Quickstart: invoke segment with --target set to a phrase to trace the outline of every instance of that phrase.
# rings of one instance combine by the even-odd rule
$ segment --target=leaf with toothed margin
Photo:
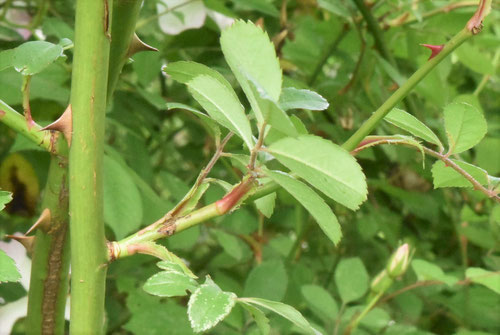
[[[5,282],[16,282],[20,280],[21,276],[12,258],[11,258],[2,250],[0,250],[0,283]]]
[[[231,292],[223,292],[207,275],[205,283],[200,286],[196,290],[191,296],[188,303],[188,316],[192,327],[195,332],[201,332],[212,328],[225,318],[231,311],[236,301],[236,295]]]
[[[454,154],[463,152],[473,147],[480,142],[485,135],[487,130],[487,123],[482,113],[478,109],[471,105],[466,103],[459,103],[455,102],[448,105],[444,108],[444,115],[445,127],[449,142],[449,154]]]
[[[0,211],[2,211],[5,207],[5,205],[9,203],[13,198],[12,197],[12,193],[7,191],[0,190]]]
[[[190,81],[196,77],[200,75],[207,75],[216,79],[222,84],[228,88],[228,89],[232,90],[232,87],[222,74],[215,70],[203,64],[195,62],[189,61],[179,61],[177,62],[169,63],[161,69],[174,80],[181,83],[186,84]]]
[[[451,167],[447,167],[443,161],[437,161],[432,168],[432,172],[434,188],[453,187],[473,187],[473,184],[469,181],[466,178]],[[452,161],[471,176],[482,185],[488,185],[488,173],[484,170],[476,166],[463,161],[456,160],[452,159]]]
[[[61,57],[65,57],[62,46],[58,44],[54,44],[46,41],[29,41],[31,42],[26,42],[14,49],[6,50],[0,53],[0,71],[9,67],[13,67],[24,76],[30,76],[38,73],[42,71],[51,64]]]
[[[367,197],[367,186],[365,178],[361,168],[355,159],[346,151],[339,146],[329,141],[313,135],[302,135],[295,138],[285,138],[271,144],[267,150],[280,162],[307,182],[334,200],[353,210],[357,209],[361,203],[365,201]]]
[[[152,295],[163,297],[168,297],[183,296],[187,295],[187,291],[193,292],[198,288],[198,283],[192,278],[182,272],[172,271],[162,271],[154,275],[147,280],[143,287],[144,291]]]
[[[255,82],[260,84],[271,100],[277,102],[281,94],[282,74],[278,59],[276,55],[275,49],[267,34],[260,28],[249,22],[245,22],[241,20],[237,20],[232,26],[222,32],[220,40],[222,50],[226,60],[249,101],[259,123],[264,120],[264,114],[258,102],[259,97],[251,86],[248,77],[252,78]]]
[[[252,131],[243,107],[235,94],[217,80],[207,75],[200,75],[189,81],[188,86],[189,90],[194,97],[213,119],[236,134],[241,137],[250,150],[253,148]]]

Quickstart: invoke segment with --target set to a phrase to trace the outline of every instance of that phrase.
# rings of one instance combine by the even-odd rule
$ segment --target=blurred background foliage
[[[461,29],[475,11],[476,1],[383,0],[366,3],[380,28],[382,48],[353,1],[341,0],[147,0],[143,5],[136,31],[141,39],[159,51],[138,53],[126,65],[108,110],[106,123],[105,210],[108,240],[119,239],[155,221],[183,197],[215,150],[214,139],[195,115],[185,109],[167,108],[167,101],[198,107],[184,86],[170,80],[160,69],[169,62],[189,59],[217,69],[238,89],[218,44],[221,29],[237,17],[261,24],[275,44],[284,74],[283,87],[311,88],[327,99],[331,106],[323,112],[299,111],[292,112],[313,133],[341,144],[391,93],[429,57],[429,51],[418,44],[441,44]],[[424,263],[415,265],[390,288],[389,295],[364,319],[354,334],[500,334],[500,289],[463,281],[465,268],[474,267],[500,272],[500,206],[471,188],[433,189],[430,167],[434,161],[408,148],[382,146],[367,150],[357,156],[368,179],[369,199],[356,213],[330,201],[343,228],[344,238],[336,249],[303,208],[289,195],[278,190],[276,199],[267,199],[268,210],[249,204],[231,214],[166,239],[161,242],[188,262],[191,269],[201,277],[208,273],[222,289],[244,295],[286,302],[300,310],[315,326],[329,334],[340,334],[365,301],[371,279],[384,267],[390,255],[403,240],[417,249],[414,258]],[[500,36],[499,2],[495,2],[482,32],[457,50],[417,86],[401,106],[433,129],[444,140],[441,109],[452,101],[466,101],[482,111],[488,123],[488,135],[476,148],[460,155],[463,160],[479,165],[495,176],[500,174],[500,84],[498,72]],[[160,299],[148,295],[140,289],[147,278],[157,271],[154,258],[139,255],[113,263],[109,269],[106,304],[108,333],[116,334],[191,334],[184,299]],[[0,215],[0,236],[26,231],[40,212],[39,200],[46,178],[49,156],[0,123],[0,188],[14,191],[14,201]],[[74,40],[74,2],[65,0],[15,1],[0,1],[0,50],[12,49],[27,40],[46,40],[57,44],[63,38]],[[34,119],[42,126],[52,122],[64,111],[69,99],[72,51],[70,47],[62,58],[32,79],[31,106]],[[238,306],[210,334],[258,334],[258,329],[244,310]],[[21,76],[12,68],[0,71],[0,98],[21,112]],[[241,163],[224,156],[215,166],[209,177],[235,184],[242,174]],[[0,285],[0,306],[5,307],[27,294],[20,283]],[[269,315],[273,334],[288,334],[301,332],[279,316]],[[214,183],[202,199],[207,204],[219,199],[226,191]],[[417,285],[425,279],[443,280],[446,275],[459,284]],[[244,153],[240,138],[232,137],[226,150]],[[380,135],[396,132],[396,127],[382,123],[375,132]],[[14,327],[13,333],[24,333],[22,318]],[[239,89],[241,101],[248,103]]]

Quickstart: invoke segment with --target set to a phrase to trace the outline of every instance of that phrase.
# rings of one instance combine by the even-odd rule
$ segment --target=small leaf
[[[301,289],[302,295],[304,296],[305,300],[309,307],[313,312],[324,320],[332,320],[336,318],[338,313],[338,307],[336,302],[333,298],[329,292],[322,287],[317,285],[304,285]]]
[[[298,89],[289,87],[287,88],[283,88],[279,101],[279,105],[283,110],[298,109],[302,109],[319,111],[324,110],[328,108],[329,104],[326,99],[317,93],[306,89]]]
[[[4,251],[0,249],[0,283],[5,282],[16,282],[20,280],[21,276],[15,264],[14,260],[7,255]]]
[[[412,115],[398,108],[394,108],[384,119],[389,122],[402,129],[407,131],[413,135],[422,139],[430,143],[436,144],[440,149],[444,147],[443,146],[438,137],[424,124]]]
[[[432,280],[437,280],[442,282],[450,286],[454,285],[458,281],[455,277],[446,275],[440,267],[432,263],[419,259],[414,259],[411,263],[412,268],[416,274],[419,281]]]
[[[143,209],[141,196],[135,183],[131,176],[123,166],[109,156],[106,155],[104,159],[104,217],[105,221],[112,229],[115,232],[117,240],[138,229],[142,225]]]
[[[269,146],[268,151],[293,172],[334,200],[353,210],[358,208],[361,203],[366,200],[367,194],[367,187],[365,177],[359,165],[353,157],[345,150],[329,141],[316,136],[308,135],[302,135],[296,138],[285,138],[278,141]]]
[[[237,301],[251,314],[257,325],[262,335],[266,335],[270,334],[270,329],[269,320],[263,312],[259,309],[244,301],[240,300]]]
[[[12,197],[12,193],[7,191],[0,190],[0,211],[2,211],[5,207],[5,205],[9,203],[13,198]]]
[[[287,319],[300,328],[308,334],[316,335],[321,333],[314,329],[304,317],[301,313],[291,306],[278,302],[264,299],[256,298],[239,298],[238,301],[258,306],[263,307],[276,313]]]
[[[338,265],[335,272],[335,281],[341,298],[344,303],[346,303],[357,300],[365,294],[369,286],[369,277],[365,267],[361,259],[356,257],[354,258],[343,259]]]
[[[191,112],[201,119],[201,121],[208,133],[209,133],[215,138],[220,138],[221,132],[217,123],[206,114],[190,106],[180,103],[171,102],[166,104],[168,110],[177,109],[183,109]]]
[[[40,72],[60,57],[64,57],[62,46],[44,41],[30,41],[22,44],[16,48],[12,58],[12,66],[24,76],[29,76]]]
[[[462,175],[451,167],[447,167],[443,161],[437,161],[432,168],[432,172],[434,188],[451,187],[473,187],[473,184]],[[462,161],[451,159],[456,164],[480,183],[483,185],[488,185],[488,175],[486,171],[474,165]]]
[[[244,295],[275,300],[281,300],[284,298],[288,284],[288,276],[284,265],[282,261],[278,259],[265,261],[253,268],[246,278],[244,290]]]
[[[254,201],[255,204],[260,213],[261,213],[268,218],[270,218],[274,212],[276,196],[276,192],[272,192],[274,193],[269,194]]]
[[[250,150],[253,146],[252,135],[250,124],[245,114],[243,107],[235,95],[234,91],[230,91],[223,85],[215,79],[206,75],[202,75],[195,78],[188,83],[189,90],[195,99],[199,102],[212,118],[223,126],[229,129],[242,138]]]
[[[496,293],[500,295],[500,271],[493,272],[480,268],[468,268],[466,271],[466,277],[473,282],[480,284],[490,289]]]
[[[158,267],[167,271],[176,271],[185,274],[194,279],[198,278],[188,267],[182,259],[170,251],[165,247],[161,245],[157,245],[158,248],[162,248],[164,252],[162,253],[166,255],[165,260],[158,263],[157,264]],[[149,243],[154,243],[153,241]]]
[[[451,103],[444,108],[444,118],[446,131],[449,141],[449,152],[450,154],[463,152],[471,148],[480,142],[486,133],[487,129],[486,121],[481,112],[471,105],[464,103]]]
[[[198,285],[196,281],[188,276],[182,272],[182,273],[174,271],[163,271],[154,275],[147,280],[143,287],[146,292],[150,294],[162,297],[166,297],[183,296],[187,295],[186,291],[188,290],[192,292],[195,291]]]
[[[167,74],[174,80],[181,83],[186,84],[193,79],[198,76],[203,75],[207,75],[217,80],[226,87],[230,90],[232,90],[232,87],[222,74],[215,70],[203,64],[198,63],[189,61],[179,61],[177,62],[169,63],[161,69]]]
[[[262,86],[263,90],[267,93],[272,101],[278,101],[281,92],[282,78],[282,74],[273,43],[269,39],[268,35],[252,23],[238,20],[230,28],[223,31],[220,40],[222,50],[225,58],[248,99],[259,123],[263,121],[264,117],[264,113],[258,104],[256,95],[247,78],[251,78]]]
[[[216,237],[218,242],[222,247],[226,253],[237,260],[241,260],[243,253],[240,240],[236,236],[232,235],[220,230],[215,230],[214,233]]]
[[[191,296],[188,303],[188,314],[191,326],[195,332],[201,332],[214,327],[230,313],[236,301],[236,295],[231,292],[223,292],[207,275],[206,282],[197,289]]]
[[[307,185],[285,173],[278,171],[267,171],[266,174],[289,193],[306,208],[318,223],[321,228],[334,244],[338,244],[342,236],[340,224],[329,206],[325,203],[323,199],[310,188]]]

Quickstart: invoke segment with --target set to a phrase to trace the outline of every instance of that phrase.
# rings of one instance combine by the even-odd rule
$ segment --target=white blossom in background
[[[188,29],[196,29],[202,27],[205,22],[207,15],[214,20],[221,30],[222,29],[230,25],[235,21],[233,19],[213,11],[206,8],[202,0],[162,0],[157,5],[157,10],[159,15],[169,9],[169,12],[160,16],[158,20],[160,28],[164,33],[171,35],[176,35]]]

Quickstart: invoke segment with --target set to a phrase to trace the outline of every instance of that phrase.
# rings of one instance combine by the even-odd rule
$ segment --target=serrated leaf
[[[312,311],[324,320],[332,320],[336,318],[338,313],[338,307],[336,302],[331,295],[327,290],[320,286],[311,284],[302,286],[301,292],[304,297],[307,304]]]
[[[182,259],[170,251],[165,247],[161,245],[156,244],[156,248],[162,248],[163,250],[164,260],[158,263],[157,262],[157,266],[167,271],[176,271],[185,274],[194,279],[198,278],[189,268]],[[149,243],[154,243],[153,241]]]
[[[207,75],[216,79],[222,84],[228,88],[228,89],[232,90],[232,87],[222,74],[215,70],[203,64],[195,62],[189,61],[179,61],[177,62],[169,63],[161,69],[174,80],[181,83],[186,84],[193,79],[198,76],[203,75]]]
[[[457,171],[450,167],[445,165],[444,161],[436,161],[431,169],[433,178],[434,188],[449,187],[473,187],[473,184]],[[488,173],[484,170],[471,164],[461,161],[452,159],[451,160],[476,180],[483,185],[488,185]]]
[[[282,187],[304,206],[317,222],[321,228],[334,244],[338,244],[341,238],[342,234],[340,225],[336,217],[329,206],[324,201],[321,197],[305,184],[287,174],[280,171],[267,171],[266,174],[273,180]]]
[[[316,136],[308,135],[302,135],[296,138],[285,138],[278,141],[269,146],[268,150],[279,161],[296,174],[334,200],[353,210],[358,208],[361,203],[366,200],[367,194],[367,187],[365,177],[359,165],[353,157],[345,150],[329,141]]]
[[[16,71],[20,72],[23,76],[30,76],[39,73],[60,57],[64,56],[62,47],[63,46],[44,41],[31,41],[22,44],[13,50],[16,50],[12,55],[10,66],[14,67]]]
[[[115,233],[117,239],[121,239],[130,233],[138,229],[142,225],[143,209],[141,196],[138,189],[131,176],[122,165],[107,155],[104,158],[104,217],[105,221],[112,229]]]
[[[199,102],[212,118],[223,126],[229,129],[242,138],[247,146],[251,150],[253,146],[252,134],[249,122],[245,114],[243,107],[235,95],[217,80],[206,75],[201,75],[188,82],[189,90],[195,99]]]
[[[0,283],[5,282],[16,282],[21,279],[21,275],[19,272],[13,259],[8,256],[4,251],[0,249]]]
[[[328,108],[329,104],[326,99],[317,93],[306,89],[298,89],[290,87],[286,88],[283,88],[279,99],[279,103],[280,107],[284,110],[297,109],[302,109],[319,111],[324,110]]]
[[[154,275],[147,280],[143,287],[146,292],[153,295],[164,297],[185,296],[188,290],[194,292],[198,285],[195,280],[183,273],[172,271],[163,271]]]
[[[0,190],[0,211],[2,211],[5,207],[5,205],[9,203],[13,198],[12,197],[12,193],[7,191]]]
[[[437,280],[442,282],[450,286],[451,286],[458,281],[455,277],[446,275],[440,267],[435,264],[419,259],[414,259],[411,263],[412,268],[416,274],[419,281],[430,280]]]
[[[468,268],[466,271],[466,277],[472,281],[472,282],[480,284],[490,289],[496,293],[500,295],[500,271],[493,272],[480,268]]]
[[[443,146],[438,137],[433,133],[431,129],[417,119],[417,118],[401,109],[394,108],[384,119],[394,125],[410,133],[415,136],[420,138],[430,143],[436,144],[440,149],[444,147]]]
[[[480,142],[486,133],[487,129],[486,121],[482,113],[473,106],[465,103],[451,103],[444,108],[444,115],[445,127],[449,142],[449,152],[450,154],[463,152],[473,147]]]
[[[252,23],[238,20],[230,28],[223,31],[220,40],[222,50],[225,58],[248,99],[257,119],[260,124],[264,119],[264,114],[257,101],[258,97],[252,88],[250,83],[247,77],[253,78],[255,82],[260,84],[272,101],[278,101],[281,92],[282,78],[282,74],[278,60],[276,55],[274,46],[266,33]]]
[[[188,303],[188,314],[191,326],[195,332],[201,332],[214,327],[230,313],[236,301],[236,295],[231,292],[223,292],[207,275],[206,282],[197,289],[191,296]]]
[[[341,298],[344,303],[354,301],[362,297],[368,289],[369,283],[369,277],[365,267],[360,258],[356,257],[352,258],[343,259],[338,265],[335,272],[335,281]]]
[[[241,300],[237,301],[251,314],[257,325],[262,335],[266,335],[270,334],[270,329],[269,320],[263,312],[259,309],[253,306],[252,305]]]
[[[300,328],[308,334],[317,335],[321,333],[314,329],[301,313],[291,306],[279,302],[258,298],[239,298],[238,300],[243,302],[249,304],[265,308],[278,314],[283,317],[287,319]]]

